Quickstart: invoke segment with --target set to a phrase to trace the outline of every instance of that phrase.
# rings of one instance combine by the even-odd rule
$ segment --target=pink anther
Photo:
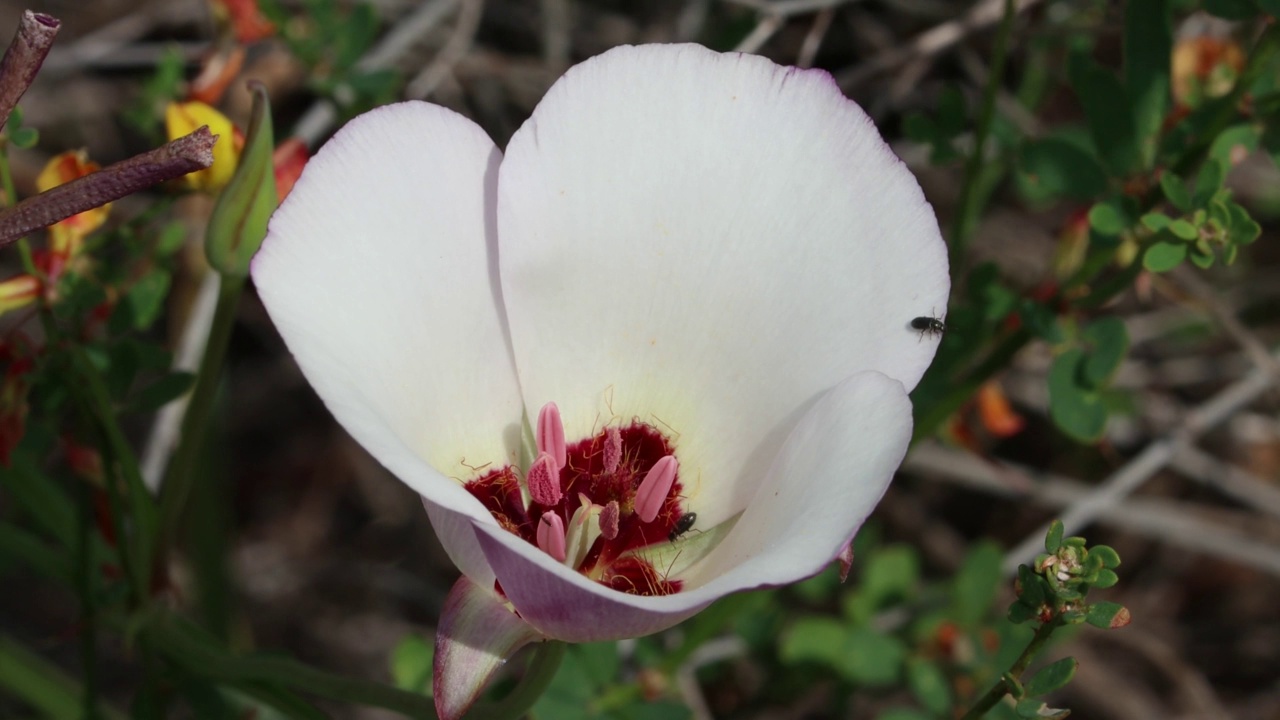
[[[599,525],[601,532],[601,536],[608,540],[612,540],[616,538],[619,532],[620,510],[619,504],[617,500],[612,500],[602,507],[599,517]]]
[[[549,454],[555,462],[557,470],[565,467],[567,454],[563,423],[557,405],[552,401],[542,407],[539,414],[536,435],[537,448],[539,452]]]
[[[553,511],[546,511],[541,517],[537,531],[537,546],[560,563],[566,559],[566,535],[564,523],[559,514]]]
[[[605,440],[603,452],[604,469],[606,473],[612,473],[616,471],[621,461],[622,449],[622,440],[620,430],[616,427],[610,426],[605,429]]]
[[[559,469],[551,455],[546,452],[541,452],[529,470],[527,480],[530,495],[535,502],[545,506],[556,506],[562,498]]]
[[[662,506],[670,491],[675,479],[678,465],[674,456],[668,455],[658,460],[645,476],[638,489],[635,500],[635,511],[642,521],[646,523],[651,522],[656,518]]]

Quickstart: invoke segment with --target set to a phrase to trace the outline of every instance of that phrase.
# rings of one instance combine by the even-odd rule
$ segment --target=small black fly
[[[922,337],[925,335],[940,335],[944,333],[946,328],[944,323],[941,319],[929,316],[922,316],[911,319],[910,327],[915,330],[920,331]]]
[[[678,538],[690,530],[696,521],[697,516],[696,512],[688,512],[678,518],[669,534],[669,541],[673,542]]]

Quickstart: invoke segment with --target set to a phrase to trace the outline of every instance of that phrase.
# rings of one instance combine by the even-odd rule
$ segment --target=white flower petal
[[[687,589],[664,597],[640,597],[611,590],[567,569],[526,542],[497,527],[476,526],[476,535],[509,600],[527,622],[550,637],[577,642],[613,639],[657,632],[678,623],[725,594],[745,589],[786,584],[813,575],[834,559],[878,502],[906,452],[911,434],[911,405],[900,382],[874,371],[851,376],[816,401],[805,413],[766,472],[758,494],[725,540],[705,559],[680,577]]]
[[[827,73],[780,67],[763,58],[682,46],[620,47],[575,67],[559,80],[509,145],[499,182],[500,263],[522,388],[529,407],[558,402],[571,443],[608,423],[636,418],[666,429],[675,440],[685,494],[702,522],[717,523],[743,509],[806,403],[855,372],[877,369],[912,388],[932,358],[937,341],[909,328],[913,317],[944,313],[949,288],[946,254],[933,214],[914,179],[857,106],[842,96]]]
[[[769,468],[760,489],[727,538],[702,563],[691,568],[685,578],[701,591],[721,594],[755,586],[787,584],[815,574],[839,554],[882,497],[907,450],[912,432],[912,406],[901,383],[875,371],[854,375],[821,397],[802,417]]]
[[[453,479],[473,477],[470,467],[511,462],[518,447],[521,404],[507,340],[496,274],[495,181],[501,156],[478,126],[451,111],[423,103],[404,103],[377,109],[350,122],[310,160],[296,186],[271,220],[269,233],[251,268],[259,294],[306,376],[335,417],[377,460],[439,508],[493,523],[492,517]],[[454,556],[460,553],[455,531],[440,534]],[[465,543],[471,532],[461,527]]]

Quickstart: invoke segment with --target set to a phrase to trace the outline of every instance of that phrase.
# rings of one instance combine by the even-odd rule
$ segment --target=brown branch
[[[9,116],[16,104],[32,83],[52,45],[61,23],[54,17],[28,10],[24,12],[15,36],[0,62],[0,127],[7,123]]]
[[[0,212],[0,248],[36,230],[90,209],[101,206],[161,182],[168,181],[211,166],[213,162],[212,148],[217,138],[204,126],[192,133],[172,141],[161,147],[114,164],[94,173],[53,188]]]

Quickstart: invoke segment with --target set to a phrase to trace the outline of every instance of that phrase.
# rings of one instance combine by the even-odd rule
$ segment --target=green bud
[[[265,89],[260,83],[250,83],[254,95],[251,121],[239,163],[230,181],[220,194],[210,219],[206,239],[206,253],[211,265],[222,275],[239,278],[247,277],[250,261],[265,237],[268,220],[278,205],[272,159],[274,143],[269,104]]]

